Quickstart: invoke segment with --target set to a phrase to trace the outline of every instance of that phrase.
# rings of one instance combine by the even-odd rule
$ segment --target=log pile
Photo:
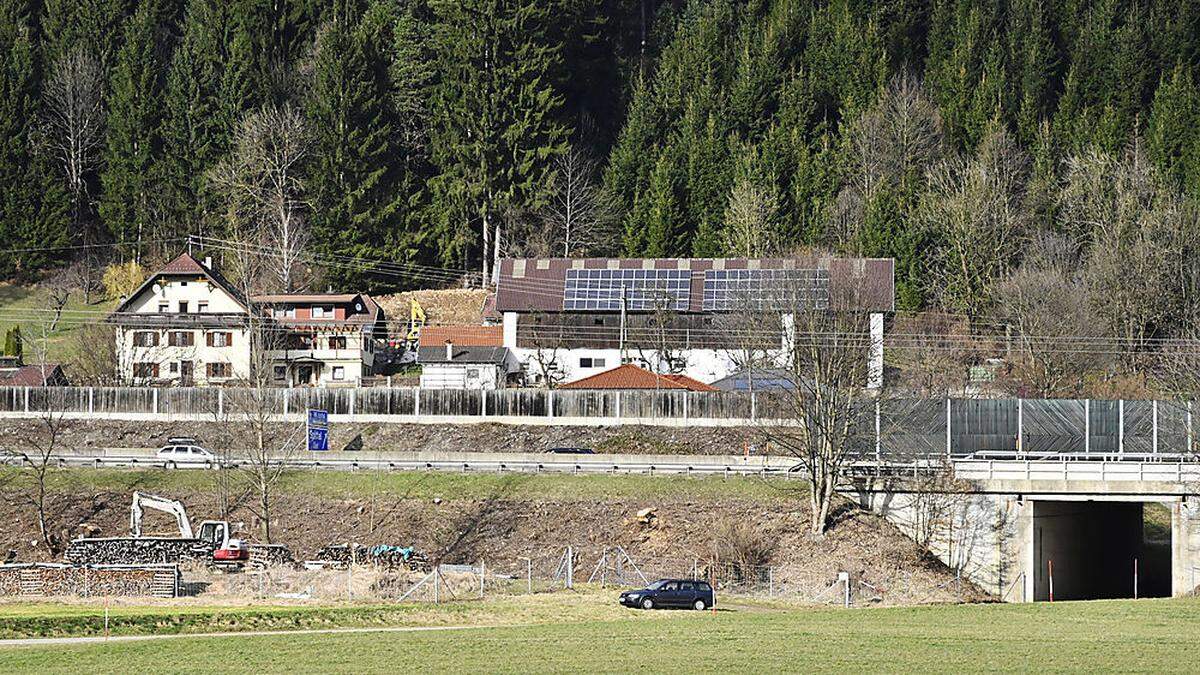
[[[317,551],[316,560],[333,567],[343,568],[352,562],[357,565],[369,565],[389,569],[407,569],[415,571],[430,571],[432,568],[426,556],[412,547],[403,547],[387,545],[380,545],[369,547],[358,544],[328,545]]]
[[[176,597],[179,586],[179,571],[176,565],[126,566],[78,566],[48,563],[0,564],[0,596],[71,596],[88,597],[109,596],[134,597],[139,596]]]
[[[204,560],[211,556],[212,548],[196,539],[164,538],[146,538],[89,538],[72,540],[64,554],[65,562],[76,565],[133,565],[174,564],[191,560]]]
[[[272,566],[285,565],[293,563],[294,559],[291,551],[287,546],[279,544],[250,544],[250,565],[261,568]]]

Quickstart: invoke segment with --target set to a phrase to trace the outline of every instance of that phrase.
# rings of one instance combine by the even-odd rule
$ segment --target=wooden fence
[[[249,408],[298,417],[308,409],[327,410],[334,418],[394,422],[494,418],[498,421],[556,423],[739,425],[793,420],[785,394],[759,393],[660,391],[602,391],[525,389],[481,390],[437,390],[413,388],[302,388],[259,391],[233,388],[0,387],[0,414],[34,415],[50,411],[97,418],[115,416],[128,418],[226,420]],[[860,454],[900,458],[938,455],[1019,454],[1099,455],[1192,454],[1196,445],[1191,401],[984,399],[938,399],[934,400],[890,400],[864,404]]]

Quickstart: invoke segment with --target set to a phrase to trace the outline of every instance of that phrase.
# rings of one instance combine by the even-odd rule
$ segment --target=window
[[[169,312],[169,302],[160,302],[158,305],[158,313],[165,313]]]
[[[581,368],[601,368],[605,366],[605,359],[601,358],[585,357],[581,357],[579,364]]]
[[[186,281],[181,281],[180,284],[181,287],[186,287],[188,284],[188,282]]]
[[[199,301],[197,304],[197,311],[200,313],[204,313],[208,311],[208,301]]]
[[[332,371],[332,379],[340,381],[345,379],[345,368],[340,366],[335,366]]]
[[[479,378],[480,374],[480,370],[477,368],[471,368],[466,371],[467,377],[471,379],[475,379]]]
[[[158,346],[159,342],[159,337],[157,332],[149,331],[138,331],[134,333],[134,345],[140,347],[151,347]]]
[[[184,313],[184,314],[188,313],[189,305],[189,301],[179,301],[178,306],[179,304],[179,313]]]
[[[134,364],[134,377],[141,379],[157,378],[159,373],[159,364],[150,362],[139,362]]]
[[[174,375],[179,372],[179,362],[171,362],[169,365],[169,373]]]
[[[329,319],[333,318],[334,314],[332,306],[313,306],[311,312],[312,319]]]
[[[301,350],[314,349],[314,339],[312,335],[294,334],[288,337],[287,343],[290,349]]]
[[[231,376],[231,365],[228,363],[210,363],[206,365],[207,375],[210,378],[227,378]]]
[[[347,341],[345,336],[331,336],[328,340],[330,349],[347,349]]]
[[[232,345],[232,332],[209,332],[207,335],[207,345],[211,347],[227,347]]]
[[[287,370],[286,366],[278,365],[273,367],[273,375],[274,379],[278,381],[282,381],[286,379]]]
[[[174,331],[169,333],[169,345],[176,347],[189,347],[194,346],[194,333],[191,331]]]

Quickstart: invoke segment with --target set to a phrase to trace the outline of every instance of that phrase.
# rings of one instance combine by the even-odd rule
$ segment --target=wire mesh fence
[[[462,563],[433,564],[423,569],[356,563],[335,568],[306,568],[302,566],[272,566],[204,583],[183,585],[197,592],[213,591],[264,598],[433,603],[589,589],[613,589],[615,602],[617,590],[643,588],[660,579],[702,580],[711,583],[719,600],[745,599],[845,606],[969,600],[975,598],[960,578],[896,571],[882,578],[862,572],[835,571],[817,572],[802,564],[753,565],[688,556],[660,557],[635,557],[619,545],[584,553],[570,546],[559,550],[543,551],[526,556]]]

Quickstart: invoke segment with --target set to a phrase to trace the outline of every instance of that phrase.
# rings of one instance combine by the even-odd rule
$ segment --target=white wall
[[[134,297],[125,311],[139,313],[159,313],[158,304],[163,301],[169,304],[168,312],[174,313],[179,311],[179,301],[185,301],[189,304],[188,313],[199,313],[199,302],[208,302],[207,313],[240,313],[244,311],[236,301],[224,291],[198,275],[194,278],[160,278],[156,283],[160,288],[160,292],[155,293],[153,284]]]
[[[560,382],[571,382],[609,370],[621,365],[620,349],[563,349],[553,350],[541,349],[542,360],[549,362],[552,358],[564,375]],[[674,356],[687,361],[682,373],[706,384],[723,378],[739,370],[728,352],[724,350],[703,349],[675,350]],[[516,348],[514,352],[521,363],[528,381],[533,382],[536,376],[540,376],[542,370],[538,364],[538,349]],[[651,352],[642,353],[637,350],[628,350],[626,355],[630,362],[663,372],[668,370],[656,363],[656,355]],[[604,366],[585,367],[580,365],[581,359],[603,359]],[[642,358],[649,360],[649,364],[643,364]],[[779,351],[774,357],[779,358],[783,351]]]
[[[504,388],[504,379],[500,366],[489,364],[454,364],[432,363],[434,364],[423,364],[419,387],[433,389],[491,389]],[[468,370],[474,370],[478,372],[478,379],[471,378],[472,382],[468,383]]]

